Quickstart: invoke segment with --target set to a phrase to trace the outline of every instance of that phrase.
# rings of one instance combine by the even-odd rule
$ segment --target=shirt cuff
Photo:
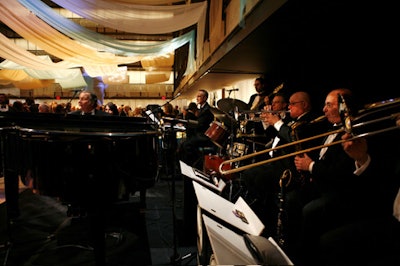
[[[274,126],[277,131],[279,131],[282,125],[283,125],[283,121],[282,120],[278,120],[275,124],[274,122]]]
[[[309,169],[308,169],[311,174],[312,172],[312,170],[315,163],[315,161],[312,161],[309,166]]]
[[[369,155],[368,154],[367,160],[364,164],[360,166],[356,161],[355,163],[356,169],[353,173],[358,176],[362,174],[366,169],[369,165],[371,161],[371,159]]]

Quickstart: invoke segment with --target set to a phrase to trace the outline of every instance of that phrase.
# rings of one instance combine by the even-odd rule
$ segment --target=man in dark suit
[[[205,90],[199,90],[197,94],[197,124],[193,126],[194,131],[192,136],[181,143],[179,151],[179,159],[189,165],[201,170],[203,169],[204,160],[204,156],[198,149],[202,147],[211,147],[215,146],[209,137],[205,135],[205,133],[214,119],[214,115],[211,111],[211,108],[207,101],[208,97],[208,92]],[[184,177],[184,221],[185,241],[191,244],[196,244],[197,220],[196,221],[197,214],[197,200],[191,179],[187,177]]]
[[[97,109],[98,105],[98,100],[96,95],[88,91],[82,90],[79,95],[79,99],[78,103],[80,107],[80,110],[70,112],[70,113],[67,114],[76,115],[89,115],[104,116],[108,116],[112,115],[108,113],[101,110]]]
[[[187,164],[197,168],[202,169],[202,161],[198,161],[202,154],[199,152],[199,148],[204,147],[210,147],[214,146],[210,138],[205,135],[205,133],[210,126],[214,119],[214,115],[211,111],[211,108],[207,101],[208,97],[208,92],[205,90],[199,90],[197,96],[197,124],[193,126],[194,131],[191,137],[182,143],[180,151],[180,159]]]
[[[278,160],[245,170],[242,174],[242,179],[246,185],[247,191],[246,199],[256,213],[266,224],[266,230],[265,234],[270,235],[276,233],[276,227],[278,211],[278,205],[276,204],[280,190],[279,181],[285,170],[289,170],[292,176],[292,184],[296,183],[300,176],[293,163],[293,158],[287,158]],[[285,118],[273,113],[263,113],[264,121],[276,129],[276,137],[273,139],[272,148],[276,148],[283,145],[290,143],[298,138],[304,138],[315,133],[314,130],[308,130],[306,126],[318,116],[312,110],[311,98],[307,92],[300,91],[292,94],[289,100],[290,117],[288,114]],[[276,149],[270,152],[269,156],[275,158],[289,154],[294,152],[297,148],[293,145],[288,147]],[[296,132],[293,131],[296,123],[301,126],[296,127]]]
[[[353,178],[359,181],[358,188],[349,196],[345,195],[348,207],[353,209],[351,216],[345,217],[343,223],[333,226],[319,237],[318,260],[315,264],[322,265],[398,265],[400,261],[400,256],[398,252],[400,248],[400,228],[399,217],[400,205],[396,208],[395,195],[400,199],[400,179],[400,154],[389,154],[382,146],[387,138],[393,150],[399,150],[399,134],[395,130],[367,138],[359,138],[353,139],[353,135],[347,133],[342,136],[343,140],[350,140],[342,143],[343,149],[354,161],[356,169]]]
[[[255,90],[256,88],[256,93],[250,96],[250,98],[248,104],[248,109],[251,110],[256,110],[254,111],[262,110],[264,106],[264,97],[268,97],[268,94],[264,78],[260,77],[255,79],[254,84]]]
[[[357,219],[358,214],[355,210],[358,201],[357,197],[359,189],[365,184],[362,179],[355,177],[354,172],[356,169],[354,161],[344,150],[341,145],[332,145],[320,149],[317,158],[306,153],[302,156],[296,156],[294,162],[297,170],[306,172],[310,174],[313,186],[313,197],[302,202],[303,206],[302,209],[300,231],[296,248],[299,253],[294,255],[298,260],[298,264],[303,265],[320,265],[318,261],[311,250],[316,250],[320,236],[331,228],[336,227],[352,219]],[[323,111],[327,120],[334,126],[342,126],[343,113],[352,111],[356,112],[355,107],[352,101],[353,96],[351,90],[344,88],[339,88],[331,91],[327,94]],[[345,131],[334,131],[321,143],[328,145],[341,139]],[[345,99],[347,109],[342,111],[341,99]],[[301,194],[301,190],[295,192]],[[306,199],[302,196],[302,200]]]
[[[198,117],[197,116],[198,111],[197,105],[195,102],[191,102],[188,106],[185,114],[182,118],[185,120],[189,121],[186,126],[186,139],[189,139],[196,134],[196,123],[192,122],[194,121],[197,121]]]

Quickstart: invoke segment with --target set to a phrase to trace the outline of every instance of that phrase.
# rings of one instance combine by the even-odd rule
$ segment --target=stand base
[[[188,253],[183,256],[182,256],[178,253],[173,255],[170,257],[170,261],[171,265],[182,265],[182,263],[185,260],[189,260],[186,262],[187,264],[183,264],[183,265],[187,265],[190,261],[192,261],[192,259],[196,257],[197,253],[198,252],[191,252],[193,253]]]

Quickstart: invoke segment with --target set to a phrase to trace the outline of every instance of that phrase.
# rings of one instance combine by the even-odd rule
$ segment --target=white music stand
[[[234,203],[231,202],[198,183],[193,181],[193,184],[200,208],[215,216],[229,224],[239,229],[244,232],[255,235],[260,235],[265,227],[258,217],[253,211],[241,197]],[[239,211],[242,215],[242,218],[237,216]]]
[[[202,216],[210,242],[217,265],[257,265],[257,262],[247,247],[243,237],[240,235],[234,232],[220,223],[217,222],[208,216],[204,214]]]
[[[287,256],[274,240],[271,236],[264,241],[269,242],[265,251],[259,255],[265,256],[264,261],[260,261],[254,257],[243,236],[233,231],[205,214],[202,215],[213,252],[215,260],[217,265],[260,265],[260,263],[268,263],[262,265],[281,265],[290,266],[295,265]]]

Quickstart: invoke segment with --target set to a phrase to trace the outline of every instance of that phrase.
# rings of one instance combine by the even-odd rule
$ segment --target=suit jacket
[[[95,109],[95,114],[93,115],[98,116],[109,116],[112,115],[108,113],[101,110]],[[80,110],[76,110],[78,111],[73,111],[67,114],[74,115],[82,115],[82,111]]]
[[[312,178],[317,186],[320,193],[325,194],[330,194],[335,197],[345,193],[352,193],[355,184],[351,184],[354,179],[352,179],[355,168],[354,160],[346,154],[341,145],[336,144],[328,147],[323,157],[315,161],[312,171]],[[339,133],[333,141],[341,140],[343,133]]]
[[[257,110],[263,110],[265,104],[263,100],[264,97],[268,97],[268,95],[266,91],[264,91],[260,93],[261,94],[256,93],[250,96],[250,98],[248,104],[248,109],[250,110],[253,104],[253,103],[258,95],[262,97],[261,98],[258,104]]]
[[[290,116],[286,116],[283,120],[284,124],[282,125],[280,129],[277,133],[277,137],[280,139],[276,146],[278,147],[298,140],[310,137],[318,133],[314,126],[311,126],[310,123],[312,121],[317,117],[317,113],[309,112],[303,115],[296,120],[293,120]],[[285,148],[282,148],[274,151],[274,157],[283,156],[287,155],[299,150],[304,149],[309,147],[310,143],[306,142],[305,143],[296,145],[291,145]],[[295,167],[294,162],[294,156],[277,161],[277,164],[284,169],[290,169],[293,175],[299,175],[299,174]],[[319,150],[311,153],[310,157],[315,157]],[[296,122],[299,126],[295,126]]]
[[[186,138],[190,138],[195,135],[196,131],[197,124],[192,124],[188,122],[186,125]],[[183,119],[188,120],[192,120],[197,121],[198,119],[198,117],[192,112],[188,111],[186,115]]]
[[[214,119],[214,116],[212,112],[211,113],[211,108],[209,104],[206,102],[204,106],[205,107],[200,108],[197,119],[198,123],[196,129],[196,134],[204,134],[210,126]]]

